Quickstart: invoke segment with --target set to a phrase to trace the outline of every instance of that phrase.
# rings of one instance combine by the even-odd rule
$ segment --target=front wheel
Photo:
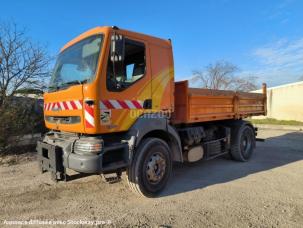
[[[136,150],[133,160],[127,172],[128,180],[130,186],[133,191],[141,195],[148,197],[153,197],[160,193],[165,187],[168,181],[172,171],[172,162],[170,150],[166,142],[160,139],[156,138],[147,138],[142,141],[140,145]]]

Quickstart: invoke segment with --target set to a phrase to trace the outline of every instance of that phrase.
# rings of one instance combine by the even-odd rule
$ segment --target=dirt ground
[[[124,175],[122,182],[114,184],[104,183],[99,176],[93,176],[65,183],[53,183],[50,179],[49,174],[40,174],[36,162],[29,159],[16,164],[1,164],[0,169],[0,226],[4,226],[4,222],[15,220],[25,220],[86,221],[103,221],[117,227],[149,226],[156,227],[297,227],[303,227],[303,132],[293,132],[277,130],[260,130],[259,137],[268,139],[264,143],[260,142],[250,162],[243,163],[221,158],[210,161],[204,161],[189,165],[174,165],[174,173],[166,190],[156,199],[141,198],[130,192]]]

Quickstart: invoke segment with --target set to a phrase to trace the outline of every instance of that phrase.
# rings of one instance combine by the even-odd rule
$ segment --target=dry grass
[[[303,126],[303,122],[292,120],[279,120],[272,118],[268,118],[264,119],[246,119],[249,121],[253,123],[254,124],[262,124],[279,125],[286,125],[299,126]]]

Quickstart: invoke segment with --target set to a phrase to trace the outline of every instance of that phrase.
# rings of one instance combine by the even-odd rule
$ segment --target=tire
[[[136,149],[134,157],[127,171],[128,182],[131,189],[136,193],[142,196],[149,197],[154,197],[158,195],[165,187],[170,177],[172,170],[172,162],[170,150],[166,142],[160,139],[156,138],[147,138],[142,141],[137,149]]]
[[[245,162],[249,160],[253,152],[255,145],[255,133],[252,127],[244,122],[240,124],[235,126],[231,129],[231,149],[230,153],[232,158],[237,161]]]

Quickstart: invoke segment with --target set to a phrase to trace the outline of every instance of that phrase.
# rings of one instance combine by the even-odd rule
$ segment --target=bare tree
[[[250,76],[246,77],[235,76],[239,69],[234,65],[226,61],[219,61],[214,64],[211,64],[206,67],[205,70],[197,70],[193,71],[193,76],[190,82],[196,83],[196,82],[200,83],[201,87],[211,89],[235,90],[242,91],[251,91],[257,89],[256,82],[257,77]]]
[[[17,90],[27,88],[41,89],[44,85],[44,80],[49,76],[49,67],[50,59],[47,54],[45,48],[44,48],[30,40],[26,35],[25,29],[19,29],[15,23],[1,23],[0,26],[0,107],[5,103],[7,99],[15,94]]]

